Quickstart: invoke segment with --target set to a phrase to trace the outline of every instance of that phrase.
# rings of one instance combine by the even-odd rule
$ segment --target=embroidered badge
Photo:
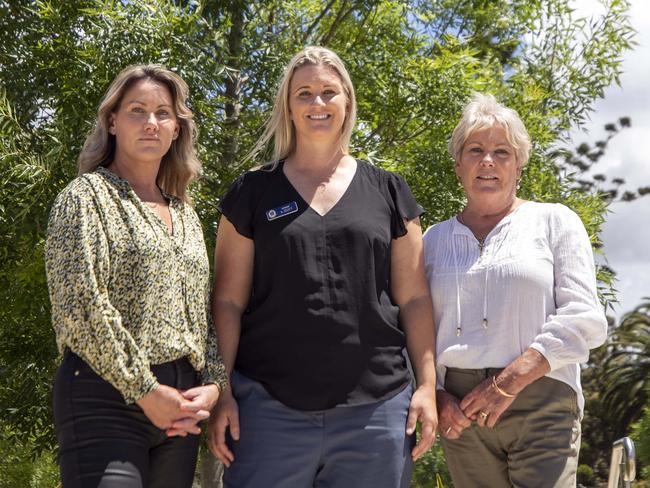
[[[267,220],[270,221],[298,212],[298,204],[294,201],[275,208],[267,210],[266,213]]]

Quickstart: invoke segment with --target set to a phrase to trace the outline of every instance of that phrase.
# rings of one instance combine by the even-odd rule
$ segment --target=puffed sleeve
[[[132,403],[157,387],[158,382],[150,370],[147,358],[140,350],[129,332],[123,326],[121,314],[114,308],[109,299],[107,284],[110,271],[109,246],[96,205],[92,198],[90,189],[86,188],[80,180],[75,180],[56,200],[50,214],[45,249],[45,259],[47,278],[52,310],[52,320],[60,350],[67,346],[89,364],[94,371],[120,391],[127,403]]]
[[[219,204],[218,209],[228,220],[240,234],[252,240],[254,231],[253,226],[253,216],[255,205],[257,181],[256,175],[260,170],[245,173],[237,178],[231,185]]]
[[[411,220],[422,215],[425,211],[417,202],[408,185],[402,177],[393,173],[387,172],[386,182],[385,182],[389,205],[391,206],[391,234],[393,239],[404,236],[407,232],[406,226],[404,220]]]
[[[589,350],[603,344],[607,335],[607,323],[603,308],[599,302],[598,297],[592,248],[586,231],[578,215],[566,207],[558,204],[551,213],[549,219],[549,238],[554,264],[554,289],[556,312],[550,315],[531,346],[545,356],[553,370],[572,363],[581,363],[588,360]]]
[[[218,350],[218,342],[210,311],[208,311],[208,325],[206,351],[206,360],[205,367],[201,373],[201,378],[202,384],[209,384],[213,383],[218,385],[221,392],[227,388],[229,383],[228,378],[223,361]]]

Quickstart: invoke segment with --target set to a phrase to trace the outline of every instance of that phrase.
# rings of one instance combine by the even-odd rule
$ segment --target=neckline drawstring
[[[483,295],[483,311],[482,328],[488,329],[488,295],[489,271],[493,261],[507,237],[510,226],[510,219],[505,224],[507,227],[504,234],[498,243],[496,248],[485,265]],[[456,314],[457,320],[456,335],[460,337],[462,330],[462,316],[460,294],[459,264],[454,239],[454,226],[451,226],[451,232],[452,236],[451,240],[452,246],[452,252],[454,260],[454,264],[456,288]],[[485,237],[483,251],[487,252],[488,239],[493,230]],[[456,216],[455,221],[467,228],[471,233],[471,229],[459,221]],[[475,236],[471,237],[478,241]],[[494,227],[497,228],[501,222]]]

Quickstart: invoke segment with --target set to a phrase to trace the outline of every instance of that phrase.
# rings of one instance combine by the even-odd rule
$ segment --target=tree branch
[[[346,10],[342,8],[339,10],[336,17],[331,25],[329,30],[325,36],[321,38],[320,45],[327,45],[344,19],[355,9],[355,5],[353,5]]]
[[[304,44],[311,35],[313,31],[317,26],[323,18],[331,9],[336,1],[337,0],[330,0],[330,1],[316,18],[310,25],[307,30],[303,35],[302,41]]]

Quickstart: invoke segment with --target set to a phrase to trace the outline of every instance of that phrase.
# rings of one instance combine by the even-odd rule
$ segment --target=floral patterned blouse
[[[76,178],[59,194],[51,210],[45,252],[45,259],[52,311],[52,319],[60,353],[67,347],[86,361],[94,371],[120,391],[128,404],[134,402],[159,385],[149,366],[186,357],[201,375],[202,383],[218,383],[222,390],[227,384],[225,369],[218,353],[216,338],[209,314],[209,264],[199,218],[191,207],[177,198],[166,194],[173,225],[172,236],[160,217],[142,202],[127,182],[101,166],[96,171]]]

